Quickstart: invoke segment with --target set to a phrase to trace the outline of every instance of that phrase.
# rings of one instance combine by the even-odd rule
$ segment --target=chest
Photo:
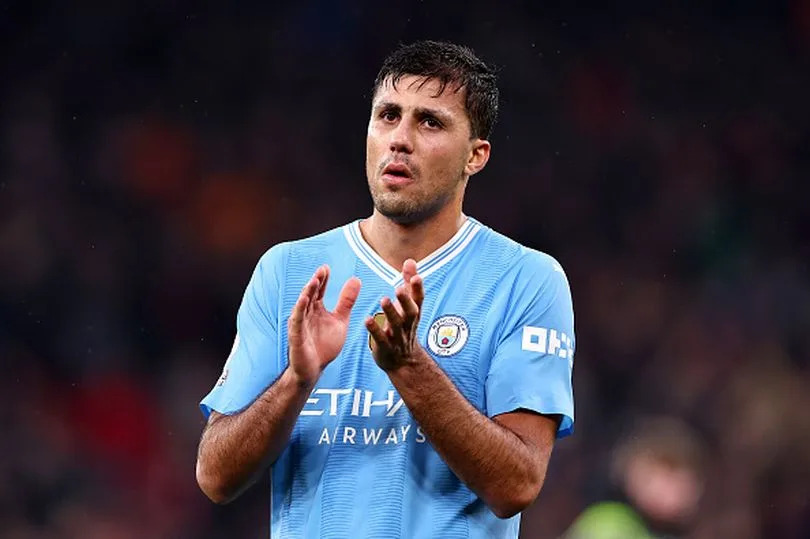
[[[441,367],[464,396],[475,406],[483,411],[485,399],[484,386],[500,328],[499,317],[493,313],[493,289],[439,277],[426,281],[424,300],[417,332],[418,342]],[[369,418],[379,413],[388,418],[407,411],[386,375],[375,363],[371,351],[369,335],[364,325],[365,318],[383,314],[379,301],[385,296],[394,299],[394,289],[390,285],[365,281],[353,311],[345,344],[338,357],[324,372],[313,394],[317,401],[308,403],[332,417],[344,415]],[[330,305],[338,301],[327,294],[326,303]]]

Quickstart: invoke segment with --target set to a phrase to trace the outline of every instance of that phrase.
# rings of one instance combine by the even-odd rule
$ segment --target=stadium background
[[[537,3],[449,2],[381,3],[319,1],[279,6],[259,1],[208,10],[192,2],[117,2],[105,8],[78,4],[5,2],[0,6],[0,393],[0,527],[3,537],[265,537],[268,529],[268,489],[255,488],[229,508],[214,507],[198,492],[192,471],[202,420],[195,404],[217,378],[233,337],[235,311],[255,261],[274,242],[305,236],[367,214],[371,206],[362,169],[370,85],[383,57],[400,41],[435,37],[463,42],[501,68],[502,107],[490,165],[470,182],[466,211],[490,226],[557,257],[569,272],[577,317],[577,433],[557,446],[541,500],[525,513],[522,537],[557,537],[588,504],[610,495],[610,450],[634,419],[652,414],[679,417],[704,439],[709,460],[706,494],[692,537],[810,537],[810,281],[810,104],[810,2],[708,2],[699,4],[628,2],[622,8],[542,7]]]

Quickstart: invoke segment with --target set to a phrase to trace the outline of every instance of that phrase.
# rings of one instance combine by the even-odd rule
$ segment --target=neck
[[[421,222],[402,225],[382,215],[375,209],[372,216],[360,223],[360,230],[365,240],[383,260],[395,268],[402,269],[405,260],[411,258],[418,262],[436,250],[451,239],[458,231],[466,220],[466,216],[462,213],[460,207],[449,207],[430,218]]]

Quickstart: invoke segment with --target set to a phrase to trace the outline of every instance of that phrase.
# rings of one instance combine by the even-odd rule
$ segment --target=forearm
[[[457,476],[486,503],[499,517],[506,518],[524,509],[537,495],[544,479],[547,460],[538,458],[536,448],[531,448],[513,432],[482,414],[467,401],[440,367],[421,349],[422,359],[389,372],[389,377],[434,448]]]
[[[260,472],[277,459],[286,445],[296,421],[313,387],[298,381],[290,369],[286,369],[278,379],[247,408],[233,415],[219,415],[210,421],[203,433],[200,443],[197,462],[197,480],[201,488],[209,498],[218,503],[227,503],[237,496],[253,482]]]

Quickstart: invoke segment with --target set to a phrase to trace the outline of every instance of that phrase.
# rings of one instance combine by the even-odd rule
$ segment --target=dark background
[[[239,7],[153,0],[112,4],[0,2],[0,393],[0,534],[4,537],[267,537],[269,489],[260,485],[229,507],[215,507],[200,493],[193,478],[196,446],[203,422],[196,404],[215,382],[232,342],[236,309],[254,264],[268,246],[331,228],[371,213],[363,166],[371,82],[385,55],[399,43],[427,37],[463,42],[500,68],[501,110],[489,166],[470,183],[465,211],[507,235],[557,257],[567,270],[574,297],[578,346],[575,373],[577,432],[557,445],[540,500],[524,515],[522,537],[557,538],[587,504],[610,496],[609,451],[632,421],[651,414],[675,416],[691,424],[706,444],[710,462],[704,502],[691,537],[810,537],[810,186],[810,2],[626,2],[619,8],[484,2],[239,2]]]

